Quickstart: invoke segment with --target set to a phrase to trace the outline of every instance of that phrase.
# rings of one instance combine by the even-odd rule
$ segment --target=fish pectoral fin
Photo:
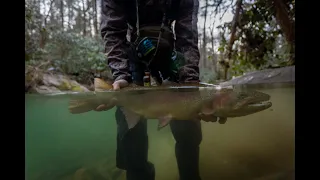
[[[215,113],[216,109],[220,108],[218,106],[214,106],[216,105],[210,100],[206,101],[204,101],[201,107],[200,113],[204,115],[210,115]]]
[[[123,113],[127,122],[128,128],[129,129],[131,129],[136,126],[136,124],[140,121],[141,117],[140,115],[128,109],[121,107],[120,109]]]
[[[159,130],[165,127],[169,124],[172,119],[172,115],[168,115],[158,118],[159,122],[158,125],[158,130]]]
[[[211,115],[215,113],[215,109],[207,107],[203,107],[201,110],[201,114],[206,115]]]

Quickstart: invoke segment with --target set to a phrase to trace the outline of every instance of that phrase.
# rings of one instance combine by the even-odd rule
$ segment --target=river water
[[[114,109],[104,112],[91,112],[75,115],[68,112],[68,97],[56,98],[32,95],[26,95],[26,124],[25,128],[26,140],[26,179],[33,180],[125,180],[125,172],[115,168],[116,140],[116,124],[114,116]],[[295,130],[295,86],[273,88],[264,87],[257,90],[270,94],[273,107],[264,111],[243,117],[228,119],[226,124],[202,122],[203,137],[200,154],[200,169],[202,180],[226,180],[275,179],[293,179],[294,168]],[[157,132],[157,121],[150,120],[148,124],[149,142],[149,159],[156,167],[156,180],[179,180],[174,150],[174,142],[169,126]]]

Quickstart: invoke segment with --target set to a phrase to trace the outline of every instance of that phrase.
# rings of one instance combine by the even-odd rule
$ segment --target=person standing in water
[[[101,35],[104,41],[105,49],[105,54],[114,79],[113,88],[116,90],[128,86],[129,82],[144,86],[143,78],[147,72],[160,84],[165,80],[183,83],[199,83],[199,67],[198,67],[200,56],[198,46],[198,32],[197,28],[199,0],[102,0]],[[147,121],[141,121],[132,129],[128,130],[128,126],[126,121],[126,117],[118,106],[115,115],[117,123],[117,146],[116,163],[117,167],[126,171],[127,180],[155,180],[155,172],[154,165],[148,161],[148,146]],[[201,180],[199,173],[199,146],[202,140],[202,134],[200,121],[171,121],[170,126],[174,137],[176,141],[175,148],[175,153],[179,172],[180,180]],[[96,107],[96,111],[104,110],[105,104]],[[182,63],[178,64],[174,62],[179,54]],[[172,28],[172,24],[175,20],[174,28]],[[129,33],[129,40],[127,37],[127,30]]]

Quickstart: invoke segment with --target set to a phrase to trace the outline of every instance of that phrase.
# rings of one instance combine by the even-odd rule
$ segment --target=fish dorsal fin
[[[168,115],[158,118],[159,119],[158,130],[160,130],[168,125],[172,119],[172,115]]]
[[[141,117],[139,114],[137,114],[130,110],[122,107],[120,109],[123,113],[127,122],[128,128],[129,129],[130,129],[134,128],[139,121],[140,121]]]
[[[112,90],[113,88],[112,84],[109,84],[102,79],[98,78],[94,78],[94,85],[95,91],[99,91]]]

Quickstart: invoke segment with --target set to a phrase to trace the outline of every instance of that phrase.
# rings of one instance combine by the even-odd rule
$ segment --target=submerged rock
[[[109,165],[101,164],[97,164],[89,168],[81,168],[76,171],[73,176],[73,180],[124,180],[126,176],[124,171],[116,168],[115,166],[111,168],[110,169]]]
[[[79,169],[75,172],[73,179],[74,180],[93,180],[90,174],[91,173],[88,173],[87,169],[83,168]]]
[[[289,171],[281,172],[272,174],[267,176],[264,176],[259,178],[253,179],[256,180],[295,180],[295,170],[291,170]]]

